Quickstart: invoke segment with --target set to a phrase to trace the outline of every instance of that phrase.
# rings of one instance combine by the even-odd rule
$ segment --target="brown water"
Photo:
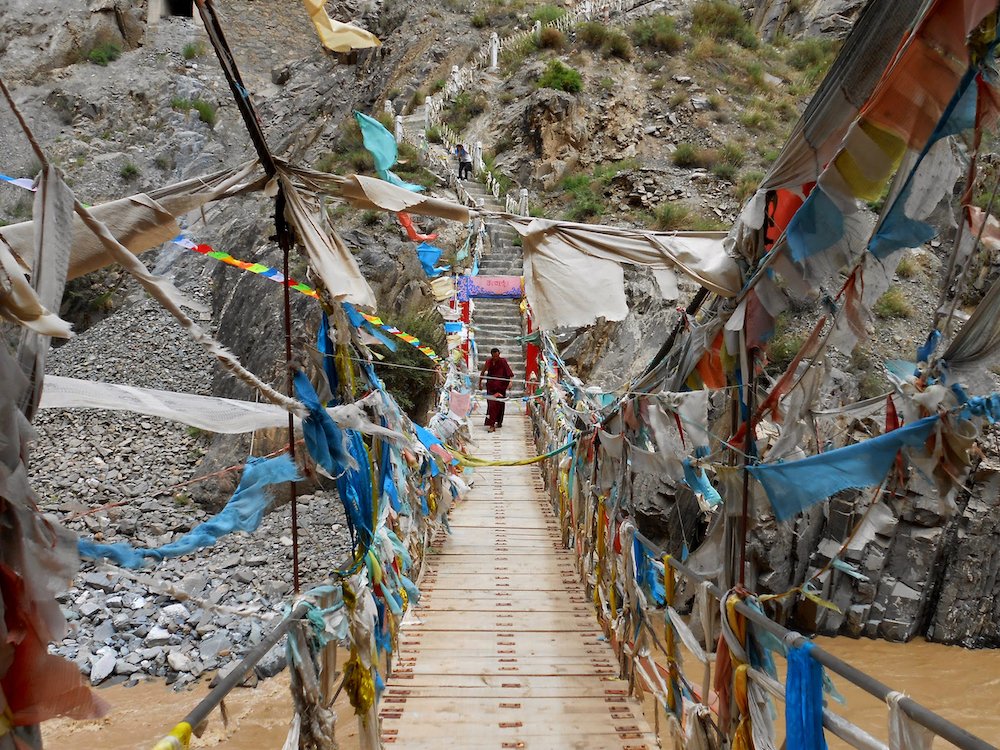
[[[816,644],[863,670],[993,744],[1000,744],[1000,650],[970,650],[917,641],[906,644],[893,644],[880,641],[820,638]],[[111,687],[99,692],[113,707],[108,717],[94,722],[53,721],[43,728],[48,748],[89,747],[105,750],[148,750],[207,692],[207,682],[192,690],[176,693],[162,683],[148,682],[133,688]],[[224,727],[218,712],[214,713],[206,733],[191,746],[197,748],[224,746],[231,750],[277,750],[282,747],[292,709],[285,674],[251,689],[237,688],[227,701],[229,728]],[[886,740],[887,708],[871,696],[834,676],[835,684],[847,700],[846,706],[835,705],[833,709],[881,740]],[[356,720],[343,698],[337,702],[338,734],[342,750],[354,750],[357,746]],[[828,736],[830,750],[840,750],[849,746]],[[937,739],[934,748],[951,748],[951,744]]]

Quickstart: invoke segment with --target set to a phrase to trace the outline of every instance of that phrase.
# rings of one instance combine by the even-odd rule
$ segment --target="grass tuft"
[[[873,310],[876,315],[882,318],[910,318],[915,312],[900,288],[896,287],[891,287],[873,304]]]

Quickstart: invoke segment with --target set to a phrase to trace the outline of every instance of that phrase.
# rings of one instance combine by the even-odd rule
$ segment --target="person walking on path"
[[[493,432],[502,425],[505,409],[505,402],[501,399],[505,398],[511,380],[514,374],[506,359],[501,358],[499,348],[492,348],[491,355],[481,371],[478,388],[482,388],[484,375],[486,379],[487,409],[485,424],[489,432]]]
[[[471,177],[472,171],[472,159],[470,154],[465,148],[463,144],[458,144],[455,152],[459,162],[459,179],[467,179]]]

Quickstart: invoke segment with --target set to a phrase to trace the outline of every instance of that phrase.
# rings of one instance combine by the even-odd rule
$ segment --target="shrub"
[[[487,26],[488,22],[486,15],[484,12],[481,11],[476,13],[472,16],[470,21],[471,25],[475,28],[484,28]]]
[[[426,94],[420,90],[416,90],[411,99],[411,107],[418,107],[424,104],[426,100]],[[393,128],[388,128],[391,130]]]
[[[565,91],[569,93],[579,93],[583,87],[582,77],[578,71],[565,65],[558,60],[551,60],[537,83],[538,88],[550,88]]]
[[[420,423],[425,423],[427,411],[433,403],[436,395],[436,373],[429,359],[412,346],[399,342],[395,352],[384,350],[384,360],[374,362],[377,373],[382,379],[386,388],[395,398],[410,418]],[[405,315],[390,322],[402,330],[420,339],[421,343],[431,347],[440,354],[446,353],[446,341],[442,319],[435,311],[428,311],[415,314]]]
[[[672,108],[680,107],[688,101],[688,96],[686,92],[681,90],[679,90],[670,95],[669,104]]]
[[[121,178],[127,181],[131,181],[136,179],[140,175],[140,171],[136,164],[130,162],[126,162],[119,171],[119,174]]]
[[[718,231],[728,229],[728,227],[722,220],[715,216],[698,215],[690,222],[690,229],[693,231]]]
[[[606,36],[605,42],[600,47],[602,55],[606,58],[614,57],[626,61],[633,59],[634,51],[631,42],[628,36],[621,32],[616,30],[610,30]]]
[[[665,14],[658,14],[638,20],[629,27],[629,34],[633,42],[638,46],[673,54],[681,50],[683,46],[683,38],[676,28],[676,21],[672,16]]]
[[[198,112],[199,119],[203,122],[213,127],[216,122],[216,108],[210,103],[201,99],[189,100],[178,97],[174,97],[171,102],[172,109],[183,111],[194,110]]]
[[[600,23],[591,21],[577,26],[577,37],[582,44],[592,49],[598,49],[603,45],[607,38],[609,30],[606,26]]]
[[[210,103],[200,99],[197,99],[191,102],[192,108],[198,112],[200,120],[211,127],[215,126],[216,120],[216,108]]]
[[[463,132],[473,118],[487,110],[488,102],[484,94],[474,94],[464,91],[457,95],[446,115],[446,121],[449,126],[458,133]]]
[[[694,5],[692,12],[692,34],[700,36],[707,36],[720,41],[731,40],[748,49],[755,49],[758,45],[757,38],[745,19],[742,9],[724,0],[701,0]]]
[[[734,167],[739,167],[744,164],[746,157],[744,150],[736,143],[732,142],[728,142],[721,148],[721,161],[724,163]]]
[[[915,262],[913,258],[909,256],[904,256],[897,265],[896,271],[897,275],[901,278],[909,279],[917,276],[920,271],[919,265]]]
[[[117,60],[121,55],[121,47],[113,43],[104,43],[95,47],[88,53],[87,58],[90,62],[101,66],[105,66],[110,62]]]
[[[367,210],[361,213],[361,221],[364,226],[369,227],[373,227],[381,223],[382,217],[382,212],[371,210]]]
[[[564,16],[566,12],[563,8],[553,5],[542,5],[535,8],[530,17],[533,22],[539,21],[543,24],[548,24],[553,22]]]
[[[697,165],[697,149],[692,144],[685,142],[681,142],[672,154],[672,160],[675,165],[685,168],[693,167]]]
[[[759,108],[753,107],[740,114],[739,121],[746,127],[753,130],[768,131],[773,131],[776,127],[775,119],[767,112]]]
[[[734,197],[742,203],[755,193],[757,189],[764,177],[764,173],[759,171],[750,171],[741,175],[733,187],[732,192]]]
[[[690,207],[682,203],[672,203],[668,202],[660,204],[655,210],[654,215],[655,228],[662,231],[671,231],[683,229],[691,213]]]
[[[723,180],[732,181],[736,174],[737,168],[731,164],[722,161],[712,165],[712,171],[715,176]]]
[[[446,79],[442,78],[437,78],[434,82],[431,87],[431,93],[437,93],[441,91],[445,88],[446,84]]]
[[[785,61],[792,67],[800,71],[805,71],[820,66],[825,69],[831,64],[837,50],[837,42],[831,39],[821,38],[807,38],[794,43],[785,55]]]
[[[443,139],[441,131],[437,126],[432,126],[426,130],[426,138],[431,143],[439,144],[443,142]]]
[[[546,49],[551,49],[558,50],[563,48],[566,43],[566,38],[561,30],[551,27],[544,27],[541,31],[539,42],[539,47]]]
[[[901,289],[897,287],[891,287],[873,304],[873,310],[877,316],[884,318],[908,318],[912,316],[914,312],[912,307],[904,295]]]
[[[182,55],[185,60],[190,60],[195,58],[202,57],[206,51],[205,45],[199,41],[186,44],[183,48]]]
[[[769,362],[777,371],[784,371],[804,344],[806,340],[802,335],[788,331],[786,323],[780,315],[776,323],[776,332],[768,346],[768,356]]]

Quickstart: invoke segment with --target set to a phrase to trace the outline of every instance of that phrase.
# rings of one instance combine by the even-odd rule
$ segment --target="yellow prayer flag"
[[[307,11],[325,48],[334,52],[347,53],[354,49],[368,48],[381,46],[381,42],[374,34],[353,25],[333,20],[328,16],[324,6],[324,0],[303,0]]]

